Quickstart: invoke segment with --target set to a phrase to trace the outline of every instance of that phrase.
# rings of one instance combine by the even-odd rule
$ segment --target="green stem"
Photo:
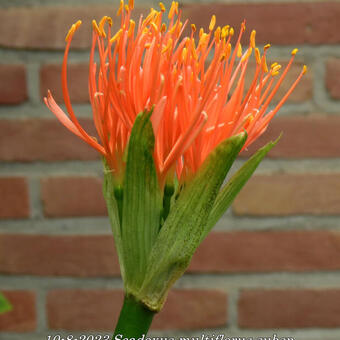
[[[136,339],[140,337],[144,334],[146,335],[148,331],[155,313],[147,308],[139,302],[134,299],[134,298],[129,296],[125,296],[123,305],[116,328],[114,334],[114,338],[119,334],[123,335],[116,339],[130,338],[134,338]]]

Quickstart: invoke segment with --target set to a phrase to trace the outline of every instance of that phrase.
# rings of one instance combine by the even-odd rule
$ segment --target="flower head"
[[[49,91],[45,103],[64,125],[103,155],[114,175],[119,178],[123,175],[125,163],[123,157],[136,116],[144,110],[153,110],[151,118],[155,139],[154,159],[160,183],[164,183],[166,176],[173,176],[175,171],[180,180],[196,172],[213,149],[222,141],[246,129],[248,136],[244,149],[264,132],[269,122],[281,107],[307,70],[305,66],[296,80],[286,94],[272,110],[268,112],[269,105],[286,75],[294,59],[297,49],[293,50],[290,61],[279,76],[281,65],[274,63],[269,69],[266,62],[266,56],[269,45],[265,46],[262,54],[256,46],[255,39],[256,31],[251,32],[248,46],[243,49],[240,42],[245,30],[245,22],[242,23],[238,36],[234,39],[234,28],[227,26],[215,28],[217,19],[213,15],[207,31],[201,28],[198,32],[195,25],[191,25],[191,35],[182,38],[184,29],[189,25],[186,20],[183,24],[177,2],[173,2],[168,13],[168,26],[162,21],[166,10],[161,2],[159,11],[152,9],[145,18],[141,17],[137,23],[131,19],[133,0],[126,5],[122,0],[117,14],[120,18],[120,29],[115,33],[111,33],[112,19],[106,16],[101,19],[99,23],[93,20],[92,44],[89,67],[89,94],[93,112],[93,120],[100,139],[100,143],[86,133],[79,123],[73,111],[67,87],[67,61],[70,45],[75,32],[79,28],[81,21],[76,22],[68,32],[62,70],[62,83],[64,99],[69,116],[64,113],[54,100]],[[249,89],[245,91],[245,77],[251,54],[255,55],[256,67]],[[96,47],[99,54],[99,66],[94,61]]]

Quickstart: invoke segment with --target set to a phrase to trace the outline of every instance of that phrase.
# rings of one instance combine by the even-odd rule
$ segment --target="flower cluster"
[[[234,28],[227,26],[216,28],[216,17],[212,16],[207,32],[202,28],[198,31],[193,23],[190,30],[188,22],[181,22],[181,13],[178,9],[178,2],[173,2],[167,15],[169,23],[167,27],[163,20],[166,10],[161,2],[159,11],[152,9],[145,19],[141,16],[137,24],[131,18],[131,13],[134,6],[132,0],[126,5],[122,0],[117,15],[120,16],[120,29],[113,35],[111,31],[112,18],[105,16],[98,23],[93,19],[93,32],[89,68],[89,94],[93,112],[93,118],[100,142],[87,134],[79,123],[73,111],[67,87],[67,62],[70,45],[74,34],[81,24],[80,20],[72,26],[66,38],[66,46],[62,69],[62,83],[64,99],[69,116],[64,113],[54,100],[49,91],[45,102],[47,106],[67,128],[97,150],[105,157],[110,168],[117,179],[122,179],[125,164],[124,156],[131,130],[137,115],[144,110],[153,110],[151,120],[155,137],[154,158],[159,181],[163,185],[167,176],[171,178],[177,173],[177,178],[182,180],[195,173],[213,149],[222,141],[245,130],[248,136],[244,149],[264,132],[269,122],[281,107],[307,70],[305,66],[286,94],[277,104],[275,108],[268,112],[268,107],[293,62],[297,49],[292,50],[291,60],[279,76],[281,65],[275,63],[267,67],[266,54],[270,45],[264,47],[262,54],[256,46],[254,29],[250,34],[249,45],[243,49],[240,42],[245,30],[245,23],[241,24],[240,30],[233,48]],[[251,55],[255,56],[256,66],[250,86],[245,91],[245,76]],[[94,60],[97,47],[99,55],[99,66]],[[187,37],[181,38],[185,30],[190,32]]]

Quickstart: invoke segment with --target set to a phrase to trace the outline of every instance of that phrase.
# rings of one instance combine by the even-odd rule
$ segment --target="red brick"
[[[102,183],[99,178],[89,177],[57,177],[55,178],[47,178],[42,180],[42,197],[44,208],[44,214],[49,217],[74,216],[99,216],[106,215],[107,211],[102,192]]]
[[[28,98],[26,82],[26,70],[24,65],[19,65],[15,64],[11,65],[0,64],[0,104],[8,105],[9,104],[18,104],[24,102]]]
[[[193,258],[188,271],[195,273],[208,273],[263,272],[285,271],[294,272],[319,271],[332,271],[340,269],[340,233],[327,231],[257,231],[253,232],[245,231],[240,231],[236,232],[217,232],[211,233],[198,249]]]
[[[327,60],[326,67],[326,86],[329,92],[331,97],[338,100],[340,99],[340,59],[334,58]]]
[[[28,188],[27,183],[25,178],[19,177],[4,177],[0,179],[0,218],[24,218],[29,217],[30,212],[29,203]]]
[[[25,274],[31,275],[56,276],[78,276],[82,277],[105,276],[118,276],[120,271],[117,256],[114,247],[113,237],[110,235],[92,235],[88,236],[72,235],[64,235],[54,236],[42,235],[2,234],[0,237],[0,272],[4,273],[20,275]]]
[[[63,329],[72,331],[81,330],[112,330],[117,320],[123,301],[123,292],[116,290],[55,290],[48,293],[47,300],[47,304],[48,324],[51,329]],[[164,308],[159,315],[156,315],[152,326],[153,329],[195,329],[221,327],[225,325],[227,321],[227,298],[224,292],[205,290],[175,290],[170,292]],[[89,306],[96,306],[96,308],[89,308]]]
[[[24,332],[33,331],[36,329],[37,321],[35,299],[35,295],[33,292],[17,290],[16,291],[12,290],[13,291],[2,291],[4,295],[8,300],[11,304],[13,308],[11,311],[1,314],[0,315],[0,331],[8,332]]]
[[[331,289],[327,290],[295,290],[247,290],[242,292],[239,301],[239,325],[244,328],[264,329],[265,328],[305,328],[309,327],[316,328],[331,328],[340,326],[340,290]]]
[[[92,42],[92,19],[100,20],[105,15],[111,16],[114,20],[113,31],[117,30],[121,20],[116,19],[116,14],[117,6],[99,5],[94,5],[90,6],[54,6],[34,7],[30,8],[26,7],[14,7],[0,10],[0,40],[0,46],[15,48],[46,49],[65,49],[65,37],[72,24],[80,19],[84,22],[76,33],[72,42],[72,48],[89,48]],[[137,20],[142,12],[147,13],[149,9],[136,8],[132,17]]]
[[[0,119],[0,160],[7,161],[32,162],[33,161],[54,161],[77,160],[94,160],[99,158],[99,154],[87,144],[64,127],[48,110],[46,113],[51,115],[51,119]],[[96,136],[94,125],[91,119],[79,119],[80,123],[89,134]]]
[[[338,132],[340,129],[340,117],[323,114],[305,116],[287,116],[277,117],[273,119],[265,133],[253,144],[248,148],[248,152],[244,152],[241,156],[248,156],[252,154],[258,149],[270,141],[277,139],[282,131],[283,135],[277,145],[269,152],[267,157],[272,158],[285,158],[289,159],[304,158],[335,158],[340,157],[340,149],[338,146]]]
[[[68,64],[68,86],[70,98],[72,103],[83,103],[89,102],[88,89],[88,64],[84,63],[78,64]],[[62,91],[61,80],[61,64],[45,64],[40,71],[40,92],[42,98],[46,96],[48,89],[51,90],[53,96],[57,103],[62,104],[64,103]]]
[[[235,27],[237,33],[241,23],[245,18],[249,31],[245,35],[244,43],[249,41],[249,35],[252,29],[256,29],[257,33],[257,43],[268,43],[281,45],[304,44],[336,44],[340,42],[340,38],[337,32],[338,23],[340,16],[340,4],[331,2],[312,2],[308,3],[280,3],[276,4],[272,3],[254,4],[221,4],[216,3],[212,6],[211,4],[186,4],[182,6],[183,10],[183,19],[189,19],[191,23],[195,23],[199,27],[204,27],[207,31],[211,15],[217,14],[217,25],[223,26],[227,24]]]
[[[317,215],[340,215],[340,174],[279,174],[277,175],[262,175],[252,177],[236,198],[233,205],[233,210],[236,215],[271,216],[298,215],[304,214]]]

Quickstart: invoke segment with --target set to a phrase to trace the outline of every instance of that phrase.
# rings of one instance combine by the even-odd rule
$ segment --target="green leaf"
[[[147,262],[150,252],[159,232],[160,218],[162,207],[162,194],[160,190],[155,166],[153,157],[154,147],[154,137],[152,125],[150,120],[151,112],[143,112],[137,116],[130,136],[128,149],[126,169],[123,187],[123,201],[122,236],[124,252],[124,259],[126,274],[126,288],[129,293],[133,294],[142,284],[146,270]]]
[[[245,184],[254,172],[262,160],[266,155],[279,140],[281,138],[281,134],[278,139],[274,142],[270,142],[260,149],[239,169],[222,189],[217,196],[216,200],[212,209],[209,216],[207,224],[202,235],[201,240],[202,241],[222,216],[232,203],[235,198]]]
[[[117,184],[111,171],[107,164],[105,159],[103,159],[104,169],[103,194],[106,201],[107,208],[110,221],[114,238],[116,250],[118,255],[122,279],[125,283],[125,266],[124,262],[122,238],[121,229],[121,220],[122,214],[121,210],[122,202],[122,188]]]
[[[247,137],[245,133],[240,134],[220,143],[208,157],[192,180],[184,187],[175,203],[174,203],[164,224],[159,233],[158,237],[150,255],[145,280],[137,298],[152,310],[160,310],[166,298],[167,293],[173,283],[183,274],[189,263],[200,241],[202,232],[216,197],[226,175],[245,142]]]
[[[9,301],[6,298],[3,294],[3,293],[0,292],[0,314],[2,314],[11,311],[13,308]]]

